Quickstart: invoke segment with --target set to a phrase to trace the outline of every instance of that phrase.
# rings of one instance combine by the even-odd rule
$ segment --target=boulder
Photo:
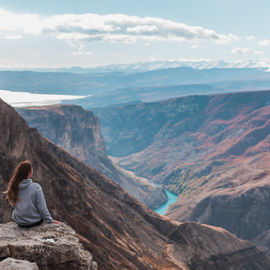
[[[40,269],[60,269],[71,270],[75,269],[82,270],[97,270],[97,265],[93,260],[92,256],[89,252],[84,250],[80,242],[73,229],[65,224],[61,225],[55,224],[43,224],[39,226],[28,228],[21,228],[14,222],[4,224],[0,224],[0,261],[10,257],[21,260],[25,260],[36,263]],[[31,269],[38,269],[36,268],[28,268]]]
[[[36,263],[32,263],[28,261],[23,260],[19,260],[12,258],[8,258],[0,262],[0,269],[3,270],[37,270],[39,269]]]

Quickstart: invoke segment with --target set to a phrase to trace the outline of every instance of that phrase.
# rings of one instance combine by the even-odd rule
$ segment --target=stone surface
[[[17,110],[27,121],[31,127],[36,128],[47,138],[81,160],[101,173],[116,182],[133,196],[154,210],[164,203],[167,199],[165,192],[162,188],[147,183],[147,181],[143,181],[139,178],[133,177],[116,167],[108,157],[107,154],[104,141],[101,135],[99,120],[94,116],[93,112],[85,110],[79,106],[71,105],[52,105],[54,106],[32,107]]]
[[[37,270],[39,269],[36,263],[32,263],[28,261],[24,260],[20,260],[12,258],[8,258],[0,262],[0,269],[3,270]]]
[[[26,260],[34,262],[39,266],[39,269],[67,269],[96,270],[96,267],[91,254],[85,250],[79,242],[79,240],[74,231],[68,226],[63,223],[63,225],[53,224],[42,224],[42,225],[30,228],[21,228],[15,223],[8,223],[4,224],[0,224],[0,253],[1,255],[0,260],[9,257],[22,260]]]
[[[249,242],[243,241],[223,229],[188,222],[181,223],[159,215],[142,204],[132,197],[118,185],[101,175],[99,173],[49,141],[38,133],[36,129],[31,129],[23,118],[11,107],[0,100],[0,162],[1,166],[0,175],[0,195],[5,190],[12,171],[20,160],[30,159],[34,167],[34,181],[39,182],[43,189],[49,209],[54,219],[59,219],[72,226],[85,247],[93,254],[93,258],[98,264],[99,269],[112,270],[126,269],[143,270],[153,269],[166,270],[209,269],[238,270],[268,270],[270,266],[270,259]],[[11,210],[4,198],[0,196],[0,222],[6,222],[11,219]],[[11,252],[8,246],[4,245],[0,253],[2,258],[7,258]],[[15,237],[14,233],[5,229],[6,242]],[[50,237],[49,240],[48,246],[53,249]],[[16,253],[20,247],[14,245]],[[49,232],[46,237],[50,236]]]

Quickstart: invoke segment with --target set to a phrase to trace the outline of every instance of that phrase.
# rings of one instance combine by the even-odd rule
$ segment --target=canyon
[[[191,96],[176,98],[160,102],[125,105],[95,109],[94,112],[100,119],[103,135],[107,145],[109,154],[116,157],[118,165],[152,181],[161,184],[173,192],[178,194],[178,200],[169,209],[166,215],[181,222],[191,220],[201,223],[223,227],[241,238],[252,241],[269,255],[269,232],[270,216],[269,207],[270,197],[269,193],[270,107],[270,90],[237,93]]]
[[[45,106],[22,108],[16,110],[21,114],[31,127],[37,128],[40,133],[50,140],[98,171],[100,173],[106,176],[120,185],[125,190],[137,199],[149,207],[153,209],[157,208],[165,202],[167,198],[163,188],[157,187],[148,183],[148,182],[132,176],[114,165],[108,157],[104,141],[101,133],[99,120],[94,115],[91,111],[85,110],[79,106],[73,105],[54,105],[52,106]]]
[[[48,140],[39,134],[37,129],[30,128],[25,120],[11,107],[0,100],[0,162],[1,166],[0,175],[0,192],[4,191],[14,168],[21,160],[28,159],[32,161],[35,171],[34,180],[40,183],[44,191],[48,205],[53,217],[63,221],[74,228],[79,238],[87,249],[93,254],[93,259],[98,263],[99,269],[225,269],[270,269],[270,259],[252,244],[246,241],[240,240],[224,229],[190,222],[180,222],[171,220],[155,213],[133,198],[119,186]],[[0,196],[1,224],[11,220],[11,210],[6,200]]]

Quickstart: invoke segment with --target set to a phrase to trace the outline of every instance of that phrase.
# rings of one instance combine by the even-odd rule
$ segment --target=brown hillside
[[[144,127],[145,140],[139,144],[149,143],[144,149],[136,153],[120,158],[120,165],[154,181],[164,184],[166,187],[179,194],[178,201],[169,209],[167,216],[181,221],[192,220],[198,222],[223,227],[243,239],[251,240],[266,251],[270,250],[270,241],[262,241],[263,236],[270,228],[270,191],[269,187],[270,175],[270,91],[255,91],[251,92],[202,96],[193,96],[169,100],[156,103],[132,105],[105,109],[98,112],[101,121],[105,126],[107,134],[112,134],[118,146],[121,142],[123,133],[127,137],[138,132],[137,136],[141,139],[140,127]],[[137,140],[133,138],[129,143],[135,150],[137,146]],[[118,119],[115,127],[107,121],[112,118]],[[130,128],[119,123],[128,123],[135,128],[127,133]],[[138,122],[139,118],[141,122],[139,127],[134,124]],[[155,128],[155,134],[149,135]],[[147,129],[150,124],[153,129]]]
[[[44,190],[49,207],[54,217],[63,220],[74,228],[86,246],[91,252],[98,263],[100,269],[196,269],[270,269],[270,260],[253,245],[247,242],[238,239],[228,232],[222,229],[190,223],[182,223],[174,222],[153,212],[131,197],[118,186],[43,137],[34,129],[29,128],[25,120],[20,117],[14,109],[0,100],[0,160],[1,168],[0,172],[1,193],[5,188],[13,168],[20,160],[29,159],[33,162],[35,170],[35,181],[40,182]],[[10,209],[2,197],[0,207],[1,214],[0,222],[10,221]]]
[[[111,162],[107,155],[103,138],[101,134],[99,121],[91,111],[85,110],[79,106],[73,105],[54,105],[50,106],[35,107],[19,109],[17,110],[28,123],[32,127],[37,128],[40,133],[54,143],[64,148],[65,150],[95,169],[100,173],[106,176],[118,184],[131,195],[152,209],[156,209],[167,200],[166,194],[162,188],[154,186],[145,181],[140,181],[139,178],[134,178],[124,173]]]

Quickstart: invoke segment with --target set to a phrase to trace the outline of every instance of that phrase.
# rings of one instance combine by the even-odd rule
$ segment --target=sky
[[[156,61],[171,61],[208,59],[217,61],[222,60],[231,62],[238,61],[257,61],[263,65],[270,62],[270,43],[269,20],[270,0],[206,0],[202,1],[198,0],[162,0],[138,0],[134,1],[126,0],[101,0],[97,1],[87,0],[44,1],[36,0],[0,0],[0,68],[50,68],[80,66],[89,67],[117,64]]]

